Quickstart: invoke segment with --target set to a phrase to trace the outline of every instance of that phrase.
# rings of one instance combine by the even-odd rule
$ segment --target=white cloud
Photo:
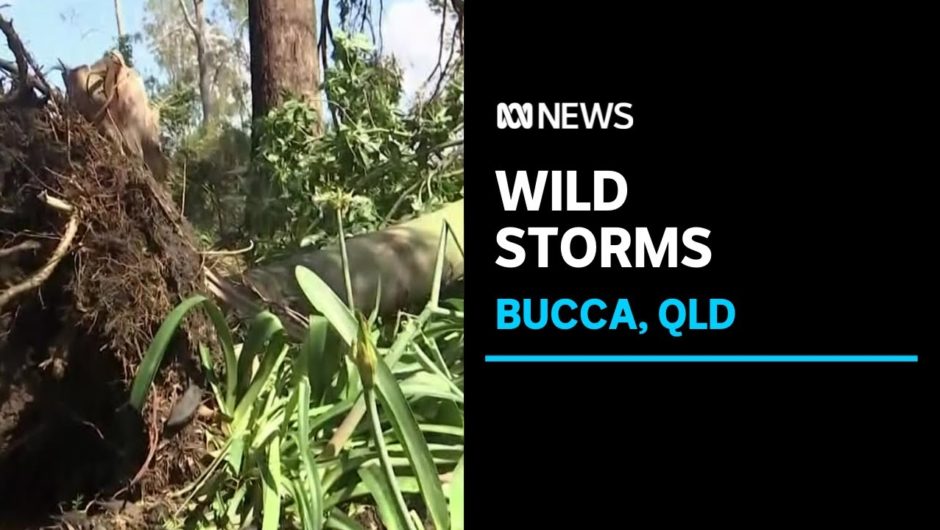
[[[406,98],[410,99],[426,80],[437,64],[438,58],[441,17],[431,11],[427,4],[427,0],[400,0],[386,6],[383,24],[384,53],[393,54],[403,70],[403,81]],[[454,23],[449,21],[445,33],[445,43],[449,44],[449,37]],[[446,48],[442,60],[446,62],[447,52]]]

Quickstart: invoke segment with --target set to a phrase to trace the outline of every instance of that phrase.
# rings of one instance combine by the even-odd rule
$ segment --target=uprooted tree
[[[0,510],[29,506],[44,514],[86,492],[146,494],[190,479],[203,464],[201,449],[185,432],[175,437],[163,430],[171,407],[190,383],[203,383],[194,345],[212,341],[204,318],[190,317],[162,366],[146,405],[140,411],[127,406],[128,385],[161,322],[180,301],[196,293],[211,293],[236,314],[248,315],[262,307],[296,320],[314,311],[296,292],[292,267],[301,263],[322,275],[336,292],[344,296],[336,246],[306,251],[236,272],[214,269],[214,254],[205,250],[161,181],[157,183],[145,165],[102,136],[45,78],[6,19],[0,23],[16,62],[0,64],[7,78],[0,99],[0,478]],[[382,312],[386,314],[423,302],[430,288],[441,223],[445,221],[462,236],[462,203],[458,202],[429,215],[348,240],[355,299],[371,301],[380,282]],[[462,253],[448,249],[445,281],[458,281],[463,274]]]

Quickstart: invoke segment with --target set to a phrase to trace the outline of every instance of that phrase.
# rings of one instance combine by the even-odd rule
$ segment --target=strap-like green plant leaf
[[[206,374],[213,392],[216,402],[220,407],[222,414],[231,414],[227,407],[226,401],[221,387],[214,374],[214,369],[210,350],[204,344],[200,344],[199,347],[200,356],[204,370]]]
[[[413,525],[407,513],[402,513],[391,485],[379,466],[373,465],[368,465],[359,468],[358,473],[369,493],[375,501],[380,519],[389,530],[413,530]]]
[[[284,344],[283,329],[273,336],[253,380],[235,410],[233,416],[233,436],[241,436],[247,427],[250,420],[250,412],[262,389],[272,376],[276,376],[275,369],[284,358],[288,350]]]
[[[448,530],[450,526],[447,502],[434,462],[426,441],[400,387],[383,359],[379,357],[376,367],[378,394],[385,410],[390,412],[390,420],[398,438],[406,450],[406,454],[414,469],[422,494],[435,527],[439,530]]]
[[[443,275],[443,268],[445,263],[446,237],[449,229],[447,223],[442,223],[438,246],[438,252],[436,258],[435,272],[433,278],[431,297],[428,304],[430,307],[437,308],[439,304],[441,286],[441,282]]]
[[[464,526],[464,457],[462,456],[455,467],[449,491],[450,493],[450,521],[452,526],[452,530],[463,530]]]
[[[296,479],[290,481],[289,485],[293,493],[296,504],[296,510],[299,514],[303,530],[311,530],[314,528],[312,525],[308,494],[305,490],[303,485],[300,480]]]
[[[305,360],[307,369],[303,373],[309,378],[310,386],[310,391],[312,403],[319,404],[335,372],[330,368],[336,367],[328,365],[326,353],[329,322],[324,317],[317,315],[312,315],[309,319],[307,335],[301,348],[301,354]]]
[[[341,489],[326,498],[324,505],[326,509],[331,510],[337,506],[347,501],[357,498],[370,496],[371,494],[361,480],[352,485]],[[420,494],[420,489],[417,482],[414,477],[406,476],[402,476],[397,479],[398,487],[403,493],[416,496]],[[376,467],[374,464],[365,467]]]
[[[305,506],[309,518],[305,519],[304,526],[314,530],[321,530],[323,523],[323,494],[321,486],[319,473],[315,465],[309,444],[310,429],[309,422],[309,405],[310,401],[309,382],[307,378],[307,364],[311,359],[301,352],[301,366],[297,367],[299,372],[304,375],[298,381],[298,430],[295,434],[305,477],[303,484],[306,493]]]
[[[231,350],[231,358],[234,359],[234,352],[231,334],[221,312],[215,304],[202,295],[195,295],[183,301],[165,319],[154,338],[139,368],[132,385],[129,402],[132,407],[140,413],[147,394],[166,351],[172,339],[187,313],[197,305],[205,303],[222,345],[226,350],[225,354],[227,359]]]
[[[268,456],[266,468],[262,471],[263,491],[263,511],[262,530],[276,530],[280,519],[281,501],[279,490],[279,485],[282,480],[281,468],[280,437],[273,437],[268,449]]]
[[[217,337],[223,350],[223,354],[226,376],[226,384],[225,393],[226,397],[224,414],[231,414],[235,406],[235,393],[237,381],[237,366],[236,355],[234,349],[234,340],[223,313],[214,303],[209,302],[206,306],[208,313],[217,333]]]
[[[296,278],[301,289],[314,308],[323,315],[340,334],[348,346],[353,344],[357,335],[357,328],[355,319],[352,313],[329,286],[317,275],[308,268],[298,265],[295,269]]]
[[[344,513],[337,509],[331,511],[329,518],[326,523],[326,527],[335,530],[366,530],[359,523],[345,515]]]
[[[240,352],[238,360],[238,372],[237,393],[238,399],[243,396],[252,378],[252,372],[253,362],[257,354],[261,352],[270,338],[284,326],[274,314],[267,311],[261,311],[253,320],[247,334],[245,342]]]

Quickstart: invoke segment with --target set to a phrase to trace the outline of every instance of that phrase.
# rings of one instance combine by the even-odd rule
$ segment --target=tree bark
[[[379,231],[348,238],[346,242],[354,300],[358,309],[368,314],[374,309],[377,293],[381,294],[378,312],[385,316],[395,315],[401,309],[419,309],[427,303],[434,287],[434,280],[441,230],[446,222],[455,233],[447,237],[444,256],[444,265],[441,285],[446,287],[463,278],[464,272],[464,214],[464,204],[462,198],[433,212]],[[334,246],[300,252],[285,259],[255,267],[241,274],[241,279],[249,288],[243,295],[249,299],[259,295],[262,299],[289,307],[305,316],[314,310],[297,284],[295,269],[299,265],[309,268],[325,281],[341,300],[348,303],[340,247]],[[235,283],[242,283],[232,277]]]
[[[205,0],[193,0],[195,18],[191,17],[185,5],[185,0],[178,0],[186,22],[193,34],[196,46],[200,93],[202,113],[202,126],[205,127],[209,124],[212,114],[209,58],[207,54],[206,39],[206,27],[204,11]]]
[[[121,0],[114,0],[114,8],[117,26],[118,40],[119,43],[124,36],[125,32],[124,33],[123,20],[121,6]]]
[[[317,29],[316,6],[314,0],[248,0],[252,111],[252,120],[256,124],[272,110],[284,102],[286,95],[304,99],[310,103],[316,112],[317,122],[312,133],[318,136],[322,133],[322,105],[319,99],[319,68],[317,50]],[[244,226],[248,234],[254,235],[264,209],[266,181],[270,175],[254,174],[250,180],[245,209]],[[252,126],[251,141],[252,154],[258,151],[259,127]]]
[[[319,100],[319,66],[318,62],[316,32],[317,23],[315,1],[311,0],[249,0],[249,28],[252,105],[253,120],[260,119],[284,101],[285,92],[308,101],[316,109],[319,119],[322,123],[322,106]],[[322,124],[314,133],[319,135],[322,131]]]

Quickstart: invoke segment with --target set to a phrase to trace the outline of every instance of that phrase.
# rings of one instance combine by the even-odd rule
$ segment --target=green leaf
[[[366,530],[360,524],[337,509],[332,510],[326,523],[326,527],[335,530]]]
[[[323,498],[319,472],[315,466],[309,443],[310,430],[309,423],[309,406],[310,400],[308,380],[301,378],[297,391],[299,395],[299,405],[298,432],[294,434],[300,454],[305,478],[303,483],[306,496],[304,500],[309,517],[309,526],[305,523],[305,527],[320,530],[323,525],[323,508],[322,504]]]
[[[245,438],[240,436],[238,437],[231,437],[228,439],[229,443],[228,448],[224,453],[225,461],[227,461],[232,468],[232,474],[239,475],[241,471],[245,448]]]
[[[222,346],[226,375],[226,384],[225,393],[226,397],[224,413],[231,414],[235,405],[235,393],[237,381],[237,368],[236,355],[234,349],[234,341],[231,330],[229,328],[224,315],[216,304],[209,302],[206,307],[215,328],[218,339]]]
[[[389,482],[379,466],[371,465],[359,468],[358,473],[363,483],[375,501],[380,518],[388,530],[411,530],[411,525],[407,514],[403,514],[399,508],[395,495]]]
[[[358,497],[369,496],[371,493],[361,481],[357,481],[355,484],[351,484],[328,497],[325,502],[325,507],[330,510],[342,503]],[[397,484],[401,493],[412,495],[420,495],[420,489],[417,482],[414,477],[406,476],[402,476],[397,478]],[[378,467],[371,464],[365,467]]]
[[[228,501],[228,507],[226,513],[226,517],[230,520],[236,520],[244,498],[247,492],[247,486],[244,484],[237,488],[233,496]]]
[[[296,504],[296,508],[299,513],[303,530],[313,530],[312,519],[308,495],[300,481],[295,479],[290,481],[289,485],[292,492]]]
[[[215,375],[210,350],[203,344],[199,344],[200,359],[202,360],[203,368],[209,380],[216,402],[219,406],[223,414],[229,414],[230,412],[227,408],[225,398]]]
[[[464,312],[464,299],[447,299],[442,302],[442,306],[449,306],[453,309],[457,311]]]
[[[239,436],[247,427],[250,420],[249,412],[255,403],[266,383],[274,381],[270,379],[275,373],[275,369],[284,358],[288,350],[284,343],[283,331],[279,331],[271,340],[253,380],[235,410],[233,422],[233,436]]]
[[[464,437],[464,430],[461,421],[458,426],[447,424],[420,424],[419,427],[422,432],[435,434],[439,434],[457,437]]]
[[[164,321],[155,336],[139,368],[131,388],[129,402],[132,407],[139,412],[141,411],[148,392],[168,346],[187,313],[199,304],[205,302],[209,308],[218,310],[214,304],[202,295],[195,295],[185,300],[172,311]],[[222,330],[228,331],[227,325],[223,324],[220,329],[219,323],[213,319],[224,344],[225,335]]]
[[[346,400],[335,404],[327,411],[317,415],[310,427],[310,436],[313,436],[314,432],[322,428],[328,423],[333,420],[338,419],[349,411],[353,407],[354,403],[352,400]]]
[[[451,530],[463,530],[464,526],[464,457],[461,457],[454,470],[452,479],[449,490],[450,498],[450,520],[452,525]]]
[[[374,325],[377,321],[378,316],[381,303],[382,279],[381,274],[377,274],[377,278],[376,295],[375,304],[369,318],[369,324]]]
[[[435,526],[438,530],[446,530],[450,527],[447,501],[431,454],[425,439],[401,389],[384,360],[379,357],[376,368],[378,394],[385,410],[390,412],[390,420],[398,438],[406,450],[406,454],[415,471],[422,495]]]
[[[324,317],[317,315],[312,315],[309,320],[307,335],[301,348],[301,354],[305,360],[307,369],[303,371],[309,379],[310,385],[310,391],[312,402],[317,404],[321,403],[324,394],[335,372],[331,371],[326,358],[327,354],[328,321]]]
[[[298,265],[295,269],[295,275],[301,289],[313,307],[329,320],[332,325],[341,335],[347,345],[352,345],[357,336],[357,328],[356,321],[352,313],[340,299],[337,295],[321,278],[308,268]]]
[[[431,297],[428,305],[432,307],[437,308],[439,304],[440,291],[444,265],[446,261],[445,257],[446,243],[446,238],[448,231],[448,227],[446,223],[442,223],[438,246],[438,251],[433,279]]]
[[[263,487],[263,513],[262,530],[277,530],[280,518],[280,510],[281,506],[279,489],[279,485],[283,478],[281,472],[280,463],[280,437],[274,437],[269,447],[267,465],[262,475]]]
[[[237,397],[243,396],[251,380],[252,374],[253,362],[257,354],[261,352],[271,337],[284,326],[274,314],[267,311],[263,311],[255,316],[247,334],[246,340],[240,352],[238,360],[238,370]]]
[[[439,375],[427,372],[419,372],[398,383],[402,393],[409,398],[424,397],[430,397],[453,401],[457,403],[463,403],[463,396],[455,392],[451,386],[452,384]]]

